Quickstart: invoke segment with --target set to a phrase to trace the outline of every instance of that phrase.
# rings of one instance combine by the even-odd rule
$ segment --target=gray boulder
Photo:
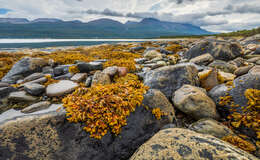
[[[160,131],[140,147],[130,159],[131,160],[146,160],[151,159],[156,160],[171,159],[182,160],[180,159],[191,160],[195,159],[204,160],[224,159],[235,160],[257,160],[257,158],[242,150],[228,143],[221,140],[210,135],[202,134],[186,129],[176,128],[165,129]]]
[[[134,153],[136,149],[156,133],[166,124],[170,123],[167,117],[162,117],[162,120],[157,120],[151,112],[142,107],[137,107],[135,112],[131,113],[127,121],[127,125],[123,127],[121,133],[117,136],[108,133],[100,140],[92,138],[90,136],[87,132],[83,131],[83,126],[79,123],[70,123],[65,120],[65,111],[62,109],[57,109],[46,112],[42,111],[32,114],[27,114],[2,122],[0,121],[0,159],[51,159],[74,160],[88,159],[95,160],[116,160],[127,159]],[[52,108],[51,106],[48,110]]]
[[[22,77],[25,77],[35,72],[41,72],[42,68],[47,65],[48,65],[48,62],[41,58],[36,58],[26,57],[22,59],[15,64],[13,66],[9,72],[2,78],[2,82],[10,83],[14,83]]]
[[[209,53],[216,59],[223,60],[228,61],[226,60],[231,60],[239,56],[241,56],[242,51],[242,47],[237,43],[225,41],[216,40],[212,40],[208,39],[209,40],[203,40],[201,41],[197,44],[192,47],[189,51],[185,53],[184,57],[190,59],[195,57],[200,56],[204,54]]]
[[[8,101],[17,102],[34,102],[38,99],[37,98],[27,94],[26,93],[25,91],[18,91],[10,93],[8,97]]]
[[[219,122],[215,120],[211,119],[202,119],[190,125],[189,128],[190,129],[194,131],[199,133],[208,134],[221,139],[222,138],[229,135],[234,135],[233,131],[226,126]]]
[[[174,101],[174,106],[176,107],[183,112],[192,117],[196,119],[209,118],[217,119],[220,117],[219,116],[216,110],[216,106],[213,100],[207,96],[207,92],[204,89],[196,87],[189,85],[185,85],[178,89],[175,93],[175,94],[172,99],[173,103]]]
[[[186,63],[188,64],[178,64],[178,65],[162,67],[154,70],[149,71],[145,76],[144,79],[144,84],[152,89],[157,89],[159,90],[166,95],[167,98],[170,98],[175,91],[180,88],[185,84],[198,85],[199,83],[197,74],[198,74],[196,67],[192,64],[190,63]]]
[[[98,70],[102,70],[103,68],[103,62],[92,62],[88,63],[80,62],[82,63],[78,63],[77,66],[80,72],[83,73],[87,73],[91,71]]]

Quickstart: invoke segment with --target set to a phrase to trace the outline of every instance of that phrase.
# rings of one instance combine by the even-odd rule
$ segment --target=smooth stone
[[[46,91],[47,96],[52,97],[56,97],[64,95],[70,93],[76,89],[79,85],[76,83],[69,80],[62,80],[57,83],[51,84],[47,86]]]
[[[209,118],[218,119],[219,117],[218,112],[217,114],[216,106],[214,102],[211,98],[207,96],[207,92],[204,89],[189,85],[183,85],[181,88],[176,91],[174,96],[172,99],[173,103],[174,101],[174,106],[176,107],[183,112],[192,117],[198,120],[204,118]]]
[[[37,100],[37,98],[27,94],[26,93],[25,91],[18,91],[10,93],[8,97],[8,101],[21,102],[33,102]]]
[[[185,160],[226,160],[230,159],[239,160],[256,160],[258,159],[251,154],[215,137],[210,135],[197,133],[188,129],[176,128],[168,128],[158,132],[151,138],[139,147],[129,160]]]
[[[116,66],[111,66],[113,67],[108,67],[103,70],[102,72],[105,74],[107,74],[111,77],[115,76],[118,72],[118,67]]]
[[[35,83],[28,83],[24,85],[24,90],[31,95],[36,96],[38,96],[42,94],[42,92],[43,94],[45,90],[45,86],[43,85],[42,85]]]
[[[76,65],[72,64],[69,64],[71,65],[60,65],[54,68],[53,70],[54,76],[55,76],[58,77],[56,76],[61,76],[69,73],[69,68]]]
[[[202,54],[204,55],[198,56],[196,57],[191,59],[190,62],[194,63],[198,65],[208,65],[210,63],[214,61],[214,57],[210,54],[209,53],[205,54]]]
[[[234,72],[234,73],[236,76],[240,76],[248,73],[249,70],[255,66],[253,65],[247,65],[249,66],[245,66],[237,68]]]
[[[84,81],[87,77],[87,73],[76,73],[72,78],[71,76],[71,80],[75,82],[80,82]]]
[[[86,63],[82,62],[84,63],[78,63],[77,66],[80,72],[82,73],[86,73],[97,70],[102,70],[103,68],[103,62],[94,62]]]
[[[227,63],[227,62],[220,60],[216,60],[214,61],[207,66],[214,68],[215,68],[215,67],[220,70],[224,72],[233,73],[237,68],[235,65]]]
[[[100,71],[96,71],[98,72],[95,72],[94,77],[93,75],[91,86],[93,86],[99,84],[103,85],[110,84],[111,84],[111,80],[109,75],[105,74]]]
[[[49,108],[49,106],[52,104],[48,101],[42,101],[44,102],[39,102],[31,105],[25,108],[20,112],[24,113],[31,113],[35,112]]]
[[[24,77],[24,82],[27,82],[35,80],[41,78],[45,76],[43,73],[34,73],[30,75],[25,78]]]
[[[212,135],[213,136],[221,139],[222,138],[229,135],[234,135],[233,131],[226,126],[219,122],[213,119],[202,119],[194,123],[189,126],[189,129],[199,133]]]

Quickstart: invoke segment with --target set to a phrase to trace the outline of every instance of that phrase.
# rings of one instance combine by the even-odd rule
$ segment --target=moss
[[[256,151],[256,147],[251,143],[237,136],[231,135],[229,135],[222,138],[222,140],[223,140],[230,143],[231,144],[238,147],[239,148],[248,152],[252,152]]]
[[[143,95],[148,88],[146,87],[139,81],[137,76],[132,74],[127,74],[126,77],[115,78],[115,83],[106,85],[95,85],[90,88],[80,87],[73,93],[64,98],[63,101],[64,107],[66,108],[67,114],[66,114],[68,122],[81,122],[85,124],[84,130],[89,133],[91,137],[95,138],[100,139],[110,131],[117,136],[121,132],[121,128],[127,124],[127,118],[131,112],[134,112],[136,107],[141,105],[143,99]]]

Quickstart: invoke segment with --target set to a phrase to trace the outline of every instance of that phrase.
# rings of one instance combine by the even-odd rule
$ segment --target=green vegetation
[[[247,37],[252,36],[256,34],[260,34],[260,27],[257,28],[249,30],[243,30],[227,33],[222,33],[215,36],[226,37],[236,37],[240,36]]]

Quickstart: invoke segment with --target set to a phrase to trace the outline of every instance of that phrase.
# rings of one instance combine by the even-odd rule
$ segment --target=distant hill
[[[84,23],[80,21],[65,21],[58,19],[41,18],[31,21],[24,19],[0,18],[0,38],[157,38],[161,36],[167,36],[172,35],[176,36],[181,35],[207,35],[212,33],[202,29],[200,27],[189,24],[178,23],[172,22],[162,21],[152,18],[146,18],[139,22],[135,22],[129,21],[124,24],[114,20],[108,19],[100,19]]]
[[[227,37],[240,36],[247,37],[252,36],[258,34],[260,34],[260,27],[257,27],[259,28],[255,28],[250,30],[242,30],[233,32],[225,33],[218,34],[217,36]]]

